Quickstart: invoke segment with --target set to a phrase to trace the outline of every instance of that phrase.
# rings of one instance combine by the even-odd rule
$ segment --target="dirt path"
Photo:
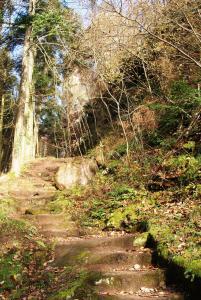
[[[124,233],[105,233],[101,232],[97,235],[89,235],[72,220],[71,217],[64,214],[50,214],[46,209],[49,202],[55,197],[56,189],[53,184],[54,175],[59,165],[63,163],[63,160],[47,159],[39,159],[28,166],[21,177],[16,180],[5,181],[1,190],[1,197],[7,196],[16,199],[18,204],[17,215],[21,218],[27,220],[36,226],[41,234],[46,237],[49,242],[55,241],[55,265],[61,267],[78,265],[88,271],[98,275],[93,277],[90,283],[96,290],[96,299],[134,299],[138,300],[153,299],[168,300],[179,299],[183,299],[183,296],[170,289],[165,286],[165,271],[153,266],[151,262],[152,258],[152,252],[148,249],[133,247],[133,242],[134,236]],[[80,300],[88,299],[87,292]],[[76,299],[72,297],[66,299]]]

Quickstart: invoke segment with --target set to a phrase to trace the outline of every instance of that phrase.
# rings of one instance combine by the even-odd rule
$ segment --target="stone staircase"
[[[57,244],[55,250],[55,264],[61,267],[78,264],[88,271],[92,271],[99,274],[98,279],[95,275],[96,279],[91,283],[97,291],[98,299],[108,299],[115,300],[122,299],[126,300],[130,299],[135,300],[139,299],[143,300],[145,299],[176,300],[180,300],[184,299],[182,295],[166,287],[165,282],[165,270],[155,267],[151,264],[152,254],[150,249],[140,248],[133,247],[133,235],[124,234],[119,236],[95,237],[85,237],[66,240],[66,242],[61,244]],[[83,300],[88,298],[83,295]]]
[[[65,160],[57,161],[48,159],[39,159],[30,165],[20,178],[2,183],[3,187],[1,197],[10,196],[17,200],[19,208],[18,214],[24,219],[35,225],[41,234],[51,241],[55,241],[55,265],[61,267],[78,265],[88,271],[97,274],[91,284],[96,290],[96,299],[115,300],[143,300],[148,299],[152,300],[156,299],[161,300],[182,300],[184,296],[165,286],[165,270],[160,269],[152,265],[152,254],[150,249],[138,248],[133,246],[134,235],[101,232],[97,235],[86,234],[82,228],[78,228],[77,224],[64,214],[51,214],[46,211],[46,204],[55,197],[56,189],[53,184],[53,180],[56,170]],[[81,300],[89,299],[86,294]],[[31,210],[36,211],[33,215]]]

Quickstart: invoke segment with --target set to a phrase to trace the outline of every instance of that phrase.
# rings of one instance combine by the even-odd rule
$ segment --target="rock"
[[[63,189],[69,189],[75,186],[79,185],[84,186],[88,184],[92,179],[96,173],[98,169],[97,163],[95,159],[89,159],[81,157],[75,157],[73,158],[69,158],[67,159],[65,164],[59,167],[57,174],[56,172],[55,182],[57,187],[62,190]]]
[[[129,271],[140,270],[141,268],[142,267],[138,264],[135,264],[133,267],[129,268]]]
[[[145,287],[141,287],[140,290],[140,292],[145,293],[154,293],[156,290],[157,289]]]
[[[135,270],[140,270],[141,268],[142,267],[138,264],[135,264],[134,267]]]
[[[145,232],[141,234],[136,238],[135,238],[133,242],[133,246],[138,247],[144,247],[146,244],[148,238],[148,234],[149,233]]]

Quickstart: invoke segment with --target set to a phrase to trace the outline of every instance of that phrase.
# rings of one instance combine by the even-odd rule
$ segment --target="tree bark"
[[[3,148],[3,124],[4,126],[3,122],[4,114],[5,101],[5,97],[3,94],[1,100],[1,105],[0,120],[0,175],[1,173],[2,166],[2,162],[3,152],[2,154]]]
[[[11,169],[14,173],[19,174],[23,165],[29,161],[35,158],[36,139],[34,134],[35,118],[34,116],[35,112],[35,105],[33,91],[33,79],[34,61],[36,49],[33,43],[32,34],[32,26],[30,25],[26,31],[24,45],[22,64],[22,68],[20,88],[19,99],[19,104],[17,117],[15,129],[13,149],[12,158],[12,165]],[[35,13],[36,0],[29,0],[29,15],[33,16]]]

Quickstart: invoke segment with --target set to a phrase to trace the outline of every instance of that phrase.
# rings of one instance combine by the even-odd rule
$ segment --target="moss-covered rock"
[[[145,246],[147,242],[149,233],[147,232],[143,232],[145,233],[142,233],[135,238],[133,242],[133,246],[136,247],[145,247]]]
[[[112,228],[117,229],[128,227],[132,228],[136,223],[137,217],[136,211],[136,207],[135,205],[131,205],[125,208],[120,208],[116,210],[112,213],[111,214],[107,223],[107,226]]]

